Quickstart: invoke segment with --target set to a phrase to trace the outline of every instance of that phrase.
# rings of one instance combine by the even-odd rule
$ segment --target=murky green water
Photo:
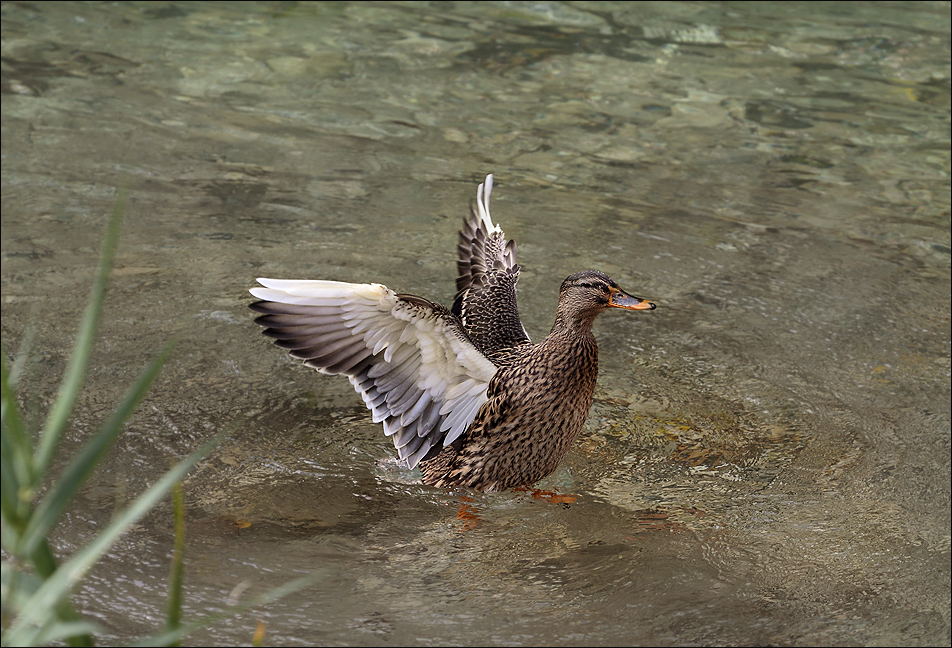
[[[193,615],[318,569],[324,577],[314,588],[194,636],[200,644],[248,643],[260,619],[272,644],[645,645],[950,645],[950,3],[479,3],[211,3],[3,4],[2,231],[3,344],[9,354],[33,325],[35,357],[27,380],[40,404],[53,394],[79,321],[117,185],[129,181],[131,198],[96,362],[70,442],[78,444],[183,320],[190,330],[159,384],[55,541],[64,555],[83,542],[174,459],[225,427],[233,430],[225,446],[189,478],[188,608]],[[660,307],[650,314],[607,313],[596,324],[602,358],[596,401],[581,440],[545,486],[579,497],[569,506],[540,501],[520,492],[476,497],[460,519],[460,494],[425,488],[386,462],[392,449],[347,382],[295,366],[258,334],[245,292],[257,276],[373,281],[449,303],[453,295],[456,229],[483,175],[494,172],[493,216],[520,245],[520,305],[529,334],[540,339],[551,325],[559,283],[572,271],[596,267]],[[118,642],[155,630],[162,613],[171,540],[169,510],[159,510],[124,539],[78,593],[78,603]]]

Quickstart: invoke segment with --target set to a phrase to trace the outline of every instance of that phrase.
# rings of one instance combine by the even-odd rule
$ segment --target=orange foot
[[[457,518],[462,521],[461,531],[467,531],[472,530],[481,525],[482,521],[475,507],[470,504],[473,502],[472,498],[461,496],[458,506]]]
[[[573,495],[563,495],[553,491],[544,491],[540,489],[531,489],[531,496],[535,499],[543,500],[548,502],[568,505],[576,502],[578,498]],[[530,489],[526,487],[521,487],[514,490],[525,492],[529,492]]]

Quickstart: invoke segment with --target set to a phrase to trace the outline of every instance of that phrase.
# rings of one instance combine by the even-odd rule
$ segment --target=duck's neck
[[[593,325],[594,320],[599,311],[595,310],[585,310],[581,311],[564,309],[560,307],[556,315],[555,321],[551,330],[548,336],[587,338],[592,336],[591,330]]]

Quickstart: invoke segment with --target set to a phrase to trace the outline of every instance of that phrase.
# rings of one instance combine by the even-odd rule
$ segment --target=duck
[[[521,321],[515,293],[521,267],[516,263],[516,246],[493,221],[489,209],[494,177],[490,174],[478,186],[475,199],[459,233],[456,296],[450,308],[416,295],[398,293],[381,284],[259,278],[250,293],[259,300],[249,305],[258,315],[255,320],[274,344],[323,374],[346,376],[393,444],[399,458],[409,469],[419,468],[423,484],[440,488],[464,488],[488,492],[528,487],[553,473],[583,428],[591,406],[598,373],[598,347],[592,329],[595,318],[608,308],[636,311],[654,310],[656,303],[627,293],[605,273],[591,269],[569,275],[561,284],[554,324],[545,339],[533,344]]]

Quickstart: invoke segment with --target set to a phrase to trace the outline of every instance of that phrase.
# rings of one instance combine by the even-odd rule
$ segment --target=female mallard
[[[515,288],[519,274],[515,246],[492,221],[489,211],[492,175],[478,187],[476,205],[460,232],[457,291],[452,310],[417,296],[396,293],[382,285],[322,281],[262,279],[250,292],[260,300],[250,307],[263,315],[255,320],[277,344],[322,373],[347,375],[404,460],[411,469],[419,464],[425,483],[436,487],[463,486],[487,492],[533,484],[551,473],[579,434],[590,408],[597,375],[597,346],[590,327],[602,309],[654,310],[654,303],[626,294],[609,276],[593,270],[572,274],[562,283],[555,322],[547,338],[533,345],[519,319]]]

